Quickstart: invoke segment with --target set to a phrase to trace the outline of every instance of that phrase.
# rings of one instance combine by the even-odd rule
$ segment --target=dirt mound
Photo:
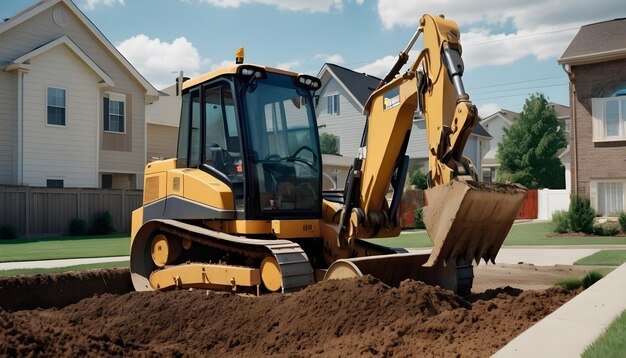
[[[404,281],[399,288],[390,288],[370,276],[359,279],[322,282],[290,295],[273,294],[260,297],[242,296],[198,290],[182,290],[166,292],[133,292],[121,295],[102,294],[62,308],[27,310],[10,313],[0,309],[0,343],[0,354],[12,356],[35,352],[38,356],[85,355],[92,356],[121,355],[260,356],[374,356],[445,356],[478,357],[488,356],[531,325],[573,297],[572,293],[557,288],[541,291],[522,291],[510,288],[491,290],[464,298],[442,289],[414,281]]]

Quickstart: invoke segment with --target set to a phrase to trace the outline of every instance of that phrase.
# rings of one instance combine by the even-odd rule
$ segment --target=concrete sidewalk
[[[626,263],[615,270],[551,314],[521,334],[496,353],[493,357],[579,357],[587,347],[597,339],[611,323],[615,319],[626,309]]]
[[[122,256],[120,257],[108,257],[92,258],[74,259],[52,260],[31,261],[15,262],[10,262],[0,263],[0,271],[4,270],[38,268],[54,268],[96,263],[128,261],[130,260],[130,256]]]

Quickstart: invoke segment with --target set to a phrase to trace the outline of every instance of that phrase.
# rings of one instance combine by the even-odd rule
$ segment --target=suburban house
[[[504,136],[504,128],[508,129],[512,124],[519,113],[504,109],[500,110],[483,118],[480,124],[492,135],[493,139],[487,142],[483,142],[481,150],[483,154],[482,169],[483,180],[486,182],[495,182],[496,178],[496,171],[499,165],[496,157],[498,146],[501,143]],[[571,124],[569,111],[569,107],[549,101],[548,106],[554,110],[557,117],[564,127],[568,141]],[[565,168],[566,189],[570,187],[568,178],[570,174],[569,153],[569,146],[557,154]]]
[[[158,92],[119,52],[113,45],[71,0],[43,0],[0,23],[0,184],[16,186],[110,188],[141,188],[143,184],[143,172],[146,160],[146,141],[145,104],[158,100]]]
[[[504,134],[504,129],[510,127],[518,113],[506,109],[502,109],[488,116],[484,117],[480,123],[492,136],[492,140],[481,143],[481,150],[483,154],[482,167],[482,174],[484,182],[495,182],[496,176],[496,171],[498,164],[496,157],[498,146],[502,141]]]
[[[175,84],[159,91],[159,100],[146,105],[147,157],[147,162],[176,157],[179,124],[181,105],[182,101]]]
[[[582,26],[577,34],[558,61],[562,65],[570,80],[571,135],[570,144],[572,194],[589,198],[593,206],[601,216],[615,216],[618,212],[626,210],[624,197],[626,182],[626,35],[626,18],[608,21]]]
[[[331,133],[339,138],[339,154],[346,158],[344,169],[334,168],[333,177],[338,177],[337,187],[343,187],[345,176],[353,159],[358,153],[365,123],[365,116],[363,112],[364,105],[381,80],[376,77],[354,71],[334,64],[325,63],[317,76],[321,79],[322,86],[317,95],[316,111],[320,133]],[[414,120],[414,125],[412,130],[407,153],[411,159],[409,171],[419,168],[426,171],[428,166],[427,142],[424,120]],[[491,138],[488,132],[479,124],[475,128],[466,145],[464,155],[471,159],[477,169],[479,177],[481,176],[481,148],[483,142],[488,142]]]

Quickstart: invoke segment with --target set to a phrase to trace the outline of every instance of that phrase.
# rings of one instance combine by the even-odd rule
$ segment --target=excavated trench
[[[258,297],[194,290],[177,290],[165,292],[133,292],[128,270],[115,269],[51,275],[24,276],[0,279],[0,356],[106,356],[113,355],[136,356],[156,355],[177,356],[224,356],[241,357],[264,356],[429,356],[488,357],[517,335],[573,297],[575,293],[556,288],[538,291],[525,291],[508,287],[460,297],[449,291],[407,279],[398,287],[389,287],[369,275],[359,279],[321,282],[289,295],[271,294]]]

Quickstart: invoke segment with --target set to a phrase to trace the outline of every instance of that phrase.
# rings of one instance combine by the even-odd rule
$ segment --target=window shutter
[[[103,108],[104,108],[103,112],[104,126],[104,130],[107,131],[109,130],[109,98],[106,98],[105,96],[104,101]]]
[[[339,103],[340,96],[339,95],[335,95],[334,97],[335,105],[335,114],[338,115],[340,114],[340,110]]]
[[[119,105],[120,110],[119,123],[119,128],[120,132],[125,132],[125,117],[124,102],[120,102]]]
[[[603,123],[604,115],[603,113],[604,109],[604,100],[601,98],[592,98],[592,135],[593,141],[596,141],[604,139],[604,127]]]

